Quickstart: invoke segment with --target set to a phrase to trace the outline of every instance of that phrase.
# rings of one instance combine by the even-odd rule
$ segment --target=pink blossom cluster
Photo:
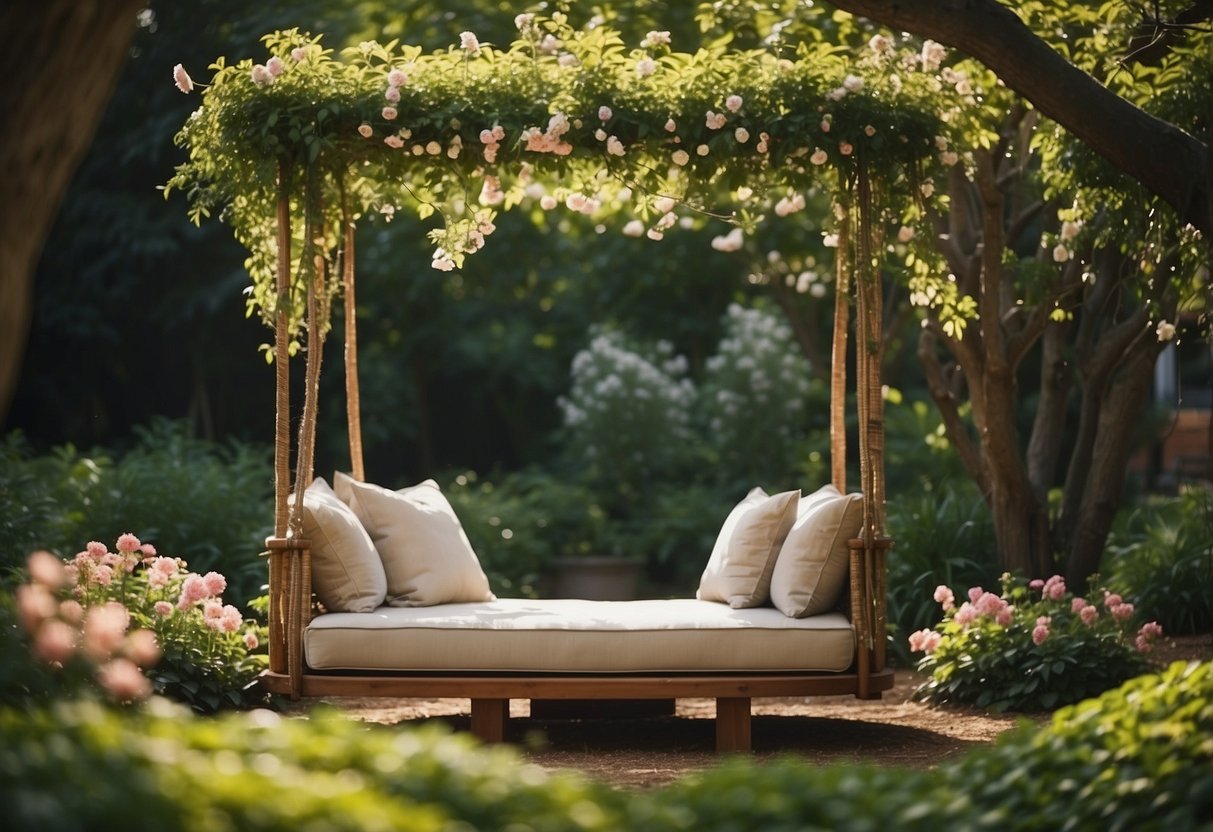
[[[505,136],[504,128],[499,124],[494,124],[493,128],[482,130],[480,134],[480,140],[485,147],[483,153],[485,161],[490,164],[495,162],[500,144],[503,140]]]
[[[569,130],[570,124],[566,115],[562,113],[556,113],[550,119],[546,129],[541,131],[539,127],[529,127],[523,131],[522,138],[525,142],[525,149],[529,151],[548,153],[553,153],[559,156],[569,155],[573,149],[572,145],[562,138]]]
[[[1157,638],[1163,636],[1163,628],[1155,621],[1144,623],[1136,636],[1135,642],[1137,650],[1143,653],[1152,651],[1152,641]]]
[[[909,645],[911,652],[923,652],[929,654],[933,652],[938,646],[942,639],[942,635],[936,631],[931,629],[924,629],[912,633],[909,637]]]
[[[202,602],[219,597],[226,588],[226,579],[222,574],[212,571],[203,576],[191,573],[184,580],[177,605],[178,609],[187,610]]]
[[[955,598],[951,589],[945,585],[938,585],[935,590],[933,598],[936,602],[941,604],[942,608],[945,613],[955,609]]]
[[[232,633],[238,631],[243,623],[243,618],[239,610],[231,605],[225,605],[219,600],[213,599],[206,601],[203,608],[205,625],[210,629],[220,632]]]
[[[1050,631],[1051,618],[1048,616],[1039,616],[1036,620],[1031,636],[1033,643],[1039,646],[1048,638]]]
[[[966,627],[981,617],[992,618],[998,625],[1006,627],[1010,625],[1013,618],[1014,608],[998,594],[984,591],[981,587],[972,587],[968,593],[969,601],[964,602],[955,613],[954,619],[961,627]]]
[[[285,63],[277,56],[273,56],[264,65],[260,64],[254,65],[251,71],[251,77],[253,82],[258,86],[268,86],[274,83],[279,76],[285,71]]]

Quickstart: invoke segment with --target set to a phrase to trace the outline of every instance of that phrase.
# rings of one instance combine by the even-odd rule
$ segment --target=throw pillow
[[[842,495],[831,484],[802,499],[797,519],[783,544],[774,567],[770,589],[772,603],[787,616],[797,618],[820,614],[829,611],[836,603],[845,583],[849,567],[849,540],[860,536],[863,516],[863,495],[856,493]]]
[[[387,582],[387,605],[407,607],[494,600],[487,579],[455,512],[435,481],[427,480],[417,485],[393,491],[374,484],[358,482],[339,472],[335,479],[335,491],[350,507],[366,529],[382,560]]]
[[[351,509],[341,501],[323,478],[316,478],[304,493],[302,534],[311,544],[313,589],[320,601],[330,612],[370,612],[383,604],[387,590],[384,568],[370,537]]]
[[[696,597],[702,600],[726,602],[733,608],[760,607],[768,601],[771,576],[781,546],[796,518],[799,491],[790,491],[768,496],[761,488],[755,488],[730,512],[721,529],[702,577]]]

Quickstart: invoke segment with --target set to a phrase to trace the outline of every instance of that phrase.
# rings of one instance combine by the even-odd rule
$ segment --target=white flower
[[[274,78],[265,65],[257,64],[252,68],[251,77],[254,83],[259,86],[265,86],[273,83]]]
[[[633,219],[624,225],[622,229],[622,233],[627,236],[634,237],[641,237],[645,232],[645,225],[638,219]]]
[[[696,147],[696,151],[697,155],[701,156],[707,156],[711,150],[707,144],[701,144]]]
[[[558,65],[565,67],[570,67],[578,64],[578,59],[573,54],[565,52],[559,55],[557,59]]]
[[[625,155],[625,151],[624,147],[619,139],[612,135],[607,139],[607,152],[609,154],[621,157]]]
[[[1077,222],[1067,220],[1062,223],[1060,234],[1060,239],[1064,241],[1069,241],[1074,239],[1078,234],[1081,229],[1081,224]]]
[[[669,118],[665,124],[664,129],[668,132],[673,132],[677,129],[676,124],[673,118]]]
[[[563,47],[563,43],[560,39],[549,33],[544,36],[538,46],[539,51],[545,54],[554,54]]]
[[[750,137],[749,131],[743,127],[737,127],[734,133],[735,138],[737,142],[743,144],[747,142]]]
[[[661,196],[654,203],[654,210],[663,214],[668,213],[674,209],[676,202],[673,198],[666,196]]]
[[[436,156],[442,154],[442,146],[436,141],[432,140],[425,145],[425,152],[430,155]]]
[[[690,159],[689,154],[685,151],[680,149],[673,152],[671,159],[677,166],[684,166],[688,164]]]
[[[940,159],[943,164],[949,166],[955,165],[959,159],[958,155],[955,151],[948,150],[940,154]]]
[[[650,31],[641,42],[641,48],[652,48],[661,45],[669,45],[671,42],[671,35],[669,31]]]
[[[878,54],[884,54],[890,51],[892,47],[892,41],[887,37],[879,34],[874,36],[870,39],[868,44],[869,48]]]
[[[1174,324],[1162,320],[1158,325],[1156,329],[1156,333],[1157,337],[1160,342],[1170,341],[1175,337],[1176,331]]]
[[[603,129],[599,128],[594,133],[595,139],[599,141],[605,141],[607,138],[607,133]]]
[[[935,186],[933,182],[928,180],[923,182],[920,186],[920,192],[923,197],[929,198],[935,193]]]
[[[849,92],[858,92],[864,87],[864,79],[859,76],[848,74],[843,81],[843,87]]]
[[[946,57],[946,49],[940,44],[932,40],[926,40],[923,44],[921,52],[921,60],[924,71],[932,72],[938,69],[941,64]]]
[[[705,119],[706,125],[709,129],[716,130],[724,126],[726,122],[726,116],[722,113],[718,113],[708,110]]]
[[[839,236],[835,233],[823,235],[823,245],[826,247],[837,248],[839,241]]]
[[[899,242],[904,243],[910,242],[915,237],[915,229],[912,227],[903,225],[899,228],[897,236]]]
[[[612,110],[609,106],[603,105],[598,108],[598,118],[604,122],[610,120],[614,114]]]
[[[546,194],[540,198],[540,205],[543,210],[548,211],[553,210],[558,204],[557,198],[549,194]]]
[[[480,44],[476,35],[470,31],[465,31],[460,33],[460,44],[462,49],[469,55],[476,55],[480,49]]]
[[[828,154],[823,149],[817,148],[810,157],[810,162],[815,165],[824,165],[828,160]]]
[[[1054,261],[1058,263],[1063,263],[1069,260],[1071,255],[1067,247],[1064,244],[1060,243],[1054,247],[1052,254]]]
[[[734,227],[728,234],[714,237],[711,242],[712,248],[718,251],[727,252],[732,252],[737,251],[742,247],[743,241],[743,233],[741,227]]]
[[[646,57],[637,62],[635,69],[636,74],[640,79],[651,75],[656,71],[656,63],[651,59]]]
[[[728,110],[733,113],[737,113],[743,105],[743,98],[740,96],[735,94],[729,96],[726,100],[725,105]]]
[[[519,32],[525,34],[533,27],[534,19],[534,14],[529,13],[517,14],[513,22]]]

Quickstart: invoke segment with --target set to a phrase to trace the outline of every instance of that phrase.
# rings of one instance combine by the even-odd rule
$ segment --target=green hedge
[[[925,830],[954,829],[1067,830],[1165,829],[1169,832],[1213,828],[1213,664],[1177,663],[1160,674],[1140,677],[1100,697],[1058,712],[1043,729],[1026,722],[998,742],[930,772],[849,764],[817,768],[789,759],[765,766],[741,758],[653,793],[627,793],[525,764],[508,748],[479,748],[466,736],[449,737],[438,728],[403,730],[367,726],[322,710],[306,720],[282,718],[262,712],[202,720],[161,702],[142,712],[120,713],[89,703],[65,703],[34,711],[0,710],[0,797],[8,830],[91,829],[291,829],[666,830]]]

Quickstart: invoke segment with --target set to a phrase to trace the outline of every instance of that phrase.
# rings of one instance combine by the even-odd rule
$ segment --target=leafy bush
[[[265,563],[257,557],[273,524],[272,479],[268,449],[237,443],[221,445],[189,437],[186,423],[155,419],[149,427],[136,429],[136,445],[116,459],[103,450],[83,455],[69,445],[37,458],[21,440],[10,437],[0,451],[0,530],[13,532],[0,543],[0,564],[19,566],[33,549],[47,549],[62,555],[74,554],[73,547],[92,536],[111,540],[128,531],[184,558],[198,571],[219,570],[229,577],[229,593],[243,603],[260,594],[266,579]],[[21,500],[29,500],[29,507],[21,509]]]
[[[1026,584],[1005,574],[1001,595],[975,587],[969,590],[969,599],[957,608],[950,588],[940,585],[933,596],[944,608],[945,619],[935,628],[921,630],[910,635],[911,650],[925,652],[917,668],[932,677],[915,692],[921,698],[941,704],[962,703],[995,710],[1043,710],[1073,703],[1111,688],[1147,669],[1143,655],[1161,631],[1155,621],[1143,625],[1132,641],[1129,636],[1135,611],[1132,604],[1092,583],[1089,600],[1069,594],[1060,575]]]
[[[1110,588],[1133,599],[1142,615],[1155,619],[1172,635],[1210,632],[1213,628],[1213,492],[1206,488],[1192,488],[1178,497],[1149,502],[1119,516],[1106,548],[1104,566]]]
[[[746,308],[734,303],[729,306],[724,317],[723,334],[715,354],[707,360],[696,404],[699,425],[705,445],[715,454],[720,473],[727,473],[733,482],[747,488],[760,480],[788,478],[793,471],[806,434],[811,404],[825,400],[821,382],[813,379],[810,366],[798,348],[790,326],[781,315],[762,308]]]
[[[891,493],[888,505],[888,531],[895,543],[888,560],[888,603],[892,654],[901,665],[909,667],[914,663],[906,647],[906,638],[910,633],[932,625],[938,620],[939,610],[931,595],[937,585],[960,586],[993,585],[1000,574],[992,522],[983,500],[968,481],[952,481],[958,483],[927,491],[911,488]]]
[[[65,703],[29,712],[0,709],[0,801],[5,807],[6,829],[23,830],[89,827],[133,829],[473,829],[596,830],[643,829],[647,832],[828,829],[971,830],[1166,829],[1178,832],[1209,827],[1213,809],[1213,663],[1180,663],[1074,707],[1060,710],[1044,728],[1026,722],[989,746],[929,771],[855,765],[809,766],[790,758],[766,766],[739,757],[657,792],[625,793],[524,764],[512,749],[478,747],[467,736],[452,737],[436,726],[407,730],[358,724],[329,711],[316,711],[307,719],[286,719],[264,711],[201,720],[159,699],[143,710],[119,712],[88,702]]]
[[[516,597],[536,597],[540,579],[554,558],[575,555],[605,554],[595,548],[606,524],[603,509],[596,503],[594,494],[585,486],[539,470],[525,470],[508,474],[495,482],[479,478],[474,472],[460,473],[445,490],[464,527],[495,592]]]
[[[157,556],[155,550],[128,534],[120,537],[113,553],[101,542],[92,542],[68,564],[43,551],[29,558],[30,582],[16,588],[16,611],[35,657],[66,674],[66,690],[80,689],[91,681],[118,702],[138,701],[155,692],[184,702],[201,713],[267,704],[267,695],[253,684],[266,665],[266,655],[254,652],[265,638],[264,630],[245,620],[238,609],[221,601],[227,580],[216,571],[201,575],[187,571],[183,560]],[[30,664],[27,653],[1,695],[5,701],[18,702],[40,694],[47,680],[41,670],[30,674],[34,690],[22,679]],[[14,627],[5,633],[7,639],[22,641]]]

